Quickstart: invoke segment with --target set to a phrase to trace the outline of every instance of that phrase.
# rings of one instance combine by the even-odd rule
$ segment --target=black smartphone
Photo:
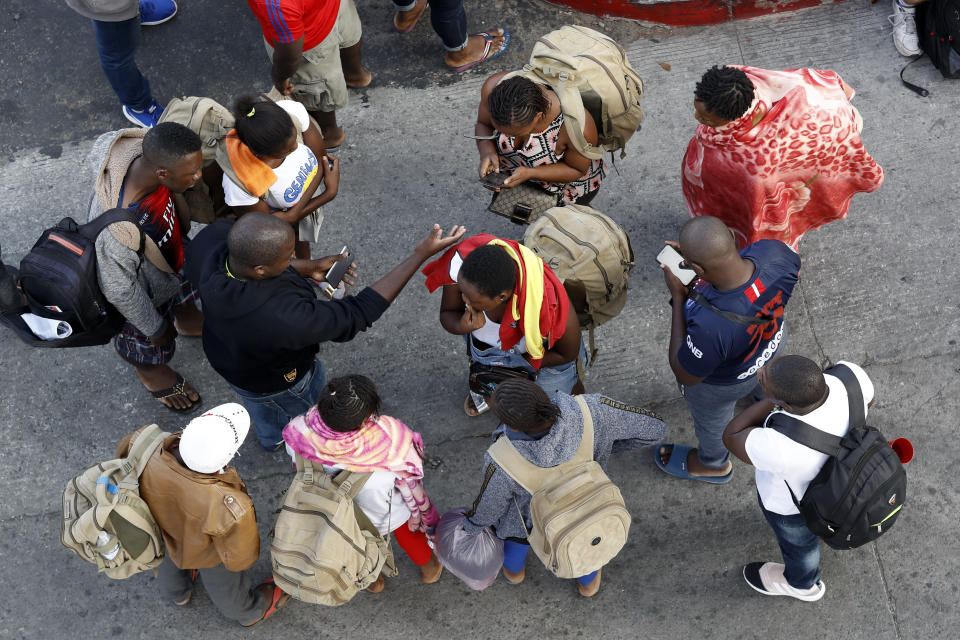
[[[500,191],[508,175],[500,172],[491,172],[480,179],[481,184],[488,189],[495,191]]]
[[[334,263],[325,276],[325,286],[323,287],[324,293],[332,299],[334,294],[342,282],[343,278],[353,261],[352,255],[346,252],[348,247],[344,246],[339,255],[347,253],[347,257]]]

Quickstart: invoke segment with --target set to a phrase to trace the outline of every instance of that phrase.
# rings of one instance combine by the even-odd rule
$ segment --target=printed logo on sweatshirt
[[[312,181],[316,176],[318,169],[318,163],[315,155],[310,151],[307,161],[302,166],[290,185],[284,192],[283,196],[286,203],[291,204],[295,203],[300,197],[304,189],[311,184]]]
[[[289,383],[291,383],[295,381],[297,377],[297,369],[295,368],[290,371],[284,374],[283,375],[284,379]]]

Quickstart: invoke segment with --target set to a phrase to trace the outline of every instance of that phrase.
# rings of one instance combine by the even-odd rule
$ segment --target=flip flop
[[[675,444],[663,444],[656,447],[654,451],[654,455],[656,466],[669,475],[677,478],[694,480],[711,484],[725,484],[733,478],[733,468],[725,476],[703,476],[690,474],[687,468],[687,456],[694,447]],[[661,459],[660,448],[668,446],[672,447],[670,458],[668,464],[664,465]]]
[[[491,55],[492,43],[494,39],[500,36],[484,32],[471,35],[478,35],[484,38],[485,42],[484,50],[480,59],[470,62],[458,67],[453,68],[454,72],[461,73],[483,62],[497,57],[503,53],[508,47],[510,40],[510,32],[504,28],[503,33],[503,40],[499,50]]]
[[[178,373],[176,383],[172,386],[168,388],[156,391],[150,391],[151,395],[163,404],[169,410],[179,413],[186,413],[191,411],[198,407],[203,399],[198,395],[198,399],[194,401],[187,407],[180,409],[170,406],[162,402],[163,399],[173,396],[181,395],[189,401],[191,401],[185,389],[186,380]]]
[[[420,13],[409,27],[405,29],[398,28],[396,20],[396,12],[393,19],[393,26],[395,31],[401,34],[407,34],[411,32],[415,27],[425,12],[429,2],[425,2],[423,8]]]

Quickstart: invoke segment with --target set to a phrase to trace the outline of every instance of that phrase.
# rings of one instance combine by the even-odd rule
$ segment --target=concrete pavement
[[[110,347],[79,350],[30,350],[7,333],[0,334],[0,556],[7,590],[0,604],[0,638],[141,637],[210,638],[237,632],[257,637],[381,638],[414,637],[778,638],[823,637],[919,640],[956,637],[960,559],[956,532],[960,486],[949,469],[956,456],[955,426],[960,416],[960,295],[957,291],[956,116],[960,83],[945,81],[923,61],[908,73],[933,94],[924,100],[901,88],[896,76],[904,61],[894,51],[885,19],[890,6],[851,1],[790,15],[672,32],[605,20],[646,82],[644,126],[593,204],[627,228],[638,257],[628,307],[597,333],[601,354],[586,380],[588,390],[657,409],[669,424],[668,441],[694,442],[692,426],[665,359],[669,322],[666,288],[652,259],[664,238],[673,238],[686,217],[679,181],[680,160],[693,128],[693,84],[708,65],[733,62],[775,68],[810,66],[836,69],[857,91],[866,147],[887,172],[879,192],[855,196],[848,219],[807,235],[802,242],[803,279],[789,307],[791,351],[829,362],[845,359],[863,363],[878,389],[870,421],[890,437],[907,436],[915,443],[907,509],[892,533],[856,551],[822,553],[826,597],[814,604],[762,597],[745,586],[739,570],[746,561],[779,559],[776,543],[756,505],[751,469],[737,462],[734,482],[720,487],[674,480],[655,470],[649,450],[613,458],[609,469],[635,517],[630,544],[606,570],[599,595],[588,601],[531,559],[525,584],[513,587],[500,580],[482,594],[470,591],[448,572],[437,585],[423,586],[409,560],[399,557],[400,573],[379,597],[363,593],[347,606],[331,610],[295,602],[255,631],[236,629],[219,616],[200,587],[188,608],[160,602],[149,574],[118,582],[100,577],[58,544],[61,486],[87,464],[108,457],[120,436],[149,421],[174,430],[186,423],[151,399]],[[476,183],[472,128],[480,82],[489,73],[521,64],[539,33],[567,21],[600,22],[537,3],[491,2],[470,10],[472,30],[508,23],[517,36],[508,55],[461,78],[442,70],[440,47],[425,20],[407,41],[389,31],[389,8],[369,0],[360,2],[369,65],[379,79],[341,114],[350,142],[342,151],[342,192],[327,210],[318,255],[353,246],[366,285],[402,258],[433,221],[517,238],[521,230],[485,211],[486,193]],[[9,89],[0,101],[0,235],[4,258],[15,264],[44,227],[82,211],[91,183],[83,159],[96,133],[125,125],[98,68],[88,27],[64,7],[13,0],[0,25],[5,43],[0,78]],[[480,485],[480,460],[495,419],[462,415],[466,370],[460,342],[442,331],[436,319],[440,296],[428,296],[418,275],[374,328],[347,345],[325,345],[320,353],[332,375],[358,371],[376,379],[389,412],[423,433],[429,455],[427,489],[442,511],[470,503]],[[225,101],[241,89],[266,89],[266,62],[247,8],[184,0],[181,16],[144,36],[151,80],[160,96],[203,93]],[[263,454],[251,437],[236,462],[256,503],[264,542],[291,474],[284,456]],[[207,407],[235,398],[207,364],[197,340],[181,339],[174,365],[201,390]],[[269,575],[265,543],[254,575]],[[60,60],[35,72],[32,61]]]

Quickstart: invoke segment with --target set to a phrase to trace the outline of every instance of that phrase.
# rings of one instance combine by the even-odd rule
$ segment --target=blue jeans
[[[784,574],[787,581],[792,587],[799,589],[809,589],[821,579],[819,538],[808,529],[802,514],[782,515],[766,510],[758,496],[758,502],[765,517],[773,530],[782,554],[785,567]]]
[[[429,0],[431,24],[434,30],[441,39],[446,51],[459,51],[466,47],[468,38],[467,34],[466,15],[463,0]],[[396,11],[404,11],[413,9],[416,4],[416,0],[405,2],[398,0],[394,0],[394,6]]]
[[[520,572],[524,568],[527,554],[531,546],[527,543],[522,543],[511,540],[504,540],[504,556],[503,567],[514,573]],[[592,582],[599,571],[595,571],[591,573],[576,579],[580,585],[585,586]]]
[[[315,406],[326,383],[325,369],[319,360],[315,358],[313,366],[296,384],[285,390],[267,393],[255,393],[230,385],[240,397],[243,405],[247,410],[254,425],[259,443],[266,451],[273,451],[282,440],[282,429],[294,418],[305,413],[311,408]]]
[[[140,38],[140,18],[138,16],[125,21],[113,22],[93,20],[101,66],[120,102],[128,107],[141,111],[150,106],[152,96],[148,80],[142,75],[134,59]]]
[[[557,392],[570,393],[579,378],[578,365],[579,360],[587,365],[587,355],[582,339],[580,343],[580,350],[577,360],[555,367],[543,367],[538,371],[533,368],[522,354],[511,351],[504,351],[495,347],[484,349],[478,348],[468,333],[465,337],[468,345],[471,360],[478,363],[515,368],[522,368],[532,373],[537,373],[536,383],[552,398]]]
[[[755,401],[764,398],[755,374],[742,381],[729,385],[708,384],[704,382],[691,386],[679,385],[694,422],[695,431],[698,441],[698,458],[706,467],[721,468],[727,464],[730,454],[722,442],[722,434],[727,425],[733,418],[737,401],[751,395]],[[778,353],[783,351],[787,341],[787,329],[785,323],[782,328],[782,336],[778,349]]]

